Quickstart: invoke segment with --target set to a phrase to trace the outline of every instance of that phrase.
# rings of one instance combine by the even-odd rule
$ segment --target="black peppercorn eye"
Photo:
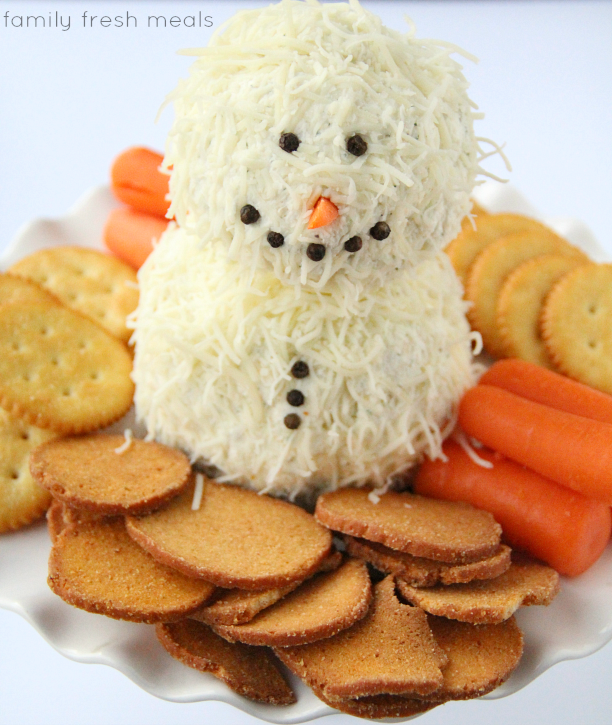
[[[346,144],[347,151],[351,154],[358,157],[363,155],[368,149],[367,143],[363,137],[357,134],[347,139]]]
[[[240,218],[243,223],[249,225],[257,222],[260,218],[260,214],[256,208],[249,204],[247,204],[241,208],[240,213]]]
[[[307,248],[306,253],[309,258],[313,261],[321,261],[324,257],[326,252],[326,248],[324,245],[315,243],[310,243]]]
[[[381,221],[376,223],[370,230],[370,235],[375,239],[380,241],[385,239],[389,236],[391,231],[389,225],[386,223]]]
[[[269,244],[272,248],[278,248],[284,245],[284,237],[281,233],[271,231],[267,235],[267,240]]]
[[[301,419],[300,416],[294,413],[292,413],[285,416],[284,421],[285,426],[289,429],[293,430],[298,429],[301,423]]]
[[[286,399],[289,404],[294,407],[298,407],[303,405],[305,401],[305,397],[301,391],[294,389],[287,394]]]
[[[361,237],[357,236],[353,236],[343,244],[346,251],[350,253],[354,253],[358,251],[362,248],[362,241]]]
[[[291,373],[294,378],[301,379],[307,377],[309,374],[309,367],[307,363],[303,361],[298,361],[294,363],[291,369]]]
[[[297,150],[300,144],[300,141],[297,135],[293,133],[282,133],[279,140],[279,145],[281,149],[289,153],[291,153]]]

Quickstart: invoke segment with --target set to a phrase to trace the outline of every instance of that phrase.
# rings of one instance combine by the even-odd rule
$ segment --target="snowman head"
[[[171,167],[171,209],[180,225],[196,233],[203,243],[225,244],[229,259],[254,269],[268,268],[282,283],[328,290],[337,285],[358,291],[381,284],[398,270],[432,256],[458,232],[478,170],[472,110],[461,69],[444,46],[402,35],[382,26],[380,20],[354,3],[324,5],[287,0],[271,7],[238,13],[206,49],[194,51],[199,57],[173,95],[176,119],[168,141],[166,164]]]

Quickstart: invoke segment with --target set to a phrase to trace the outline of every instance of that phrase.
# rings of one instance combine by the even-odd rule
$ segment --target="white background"
[[[0,192],[0,250],[7,244],[22,224],[38,216],[61,216],[86,189],[106,182],[112,157],[130,145],[147,145],[161,150],[172,116],[168,109],[156,125],[154,119],[164,96],[186,72],[190,59],[175,55],[176,49],[207,44],[210,29],[146,28],[147,15],[212,15],[215,27],[247,2],[99,2],[25,2],[0,2],[0,146],[2,165]],[[514,168],[509,178],[544,216],[575,216],[585,221],[612,256],[610,213],[612,193],[612,2],[501,2],[412,1],[365,2],[391,26],[401,30],[405,13],[414,19],[420,36],[441,38],[457,43],[481,59],[478,65],[465,62],[465,72],[472,84],[471,96],[487,115],[477,128],[479,134],[503,143]],[[254,724],[258,721],[226,705],[211,703],[178,705],[155,700],[114,670],[77,664],[60,657],[17,615],[0,610],[0,724],[7,725],[161,725],[215,723]],[[557,665],[524,690],[502,701],[451,703],[422,717],[422,725],[568,723],[596,725],[612,722],[612,645],[586,659]],[[71,15],[71,29],[10,27],[13,16],[56,14]],[[93,15],[125,16],[126,10],[137,17],[139,28],[81,28],[83,11]],[[340,714],[323,720],[331,725],[359,721]],[[487,168],[501,174],[502,166],[495,161]],[[7,11],[9,27],[3,25]]]

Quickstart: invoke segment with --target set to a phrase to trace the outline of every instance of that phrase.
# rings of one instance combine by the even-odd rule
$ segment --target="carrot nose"
[[[332,222],[338,217],[339,213],[337,206],[326,197],[319,197],[313,208],[308,225],[308,229],[313,229],[325,226]]]

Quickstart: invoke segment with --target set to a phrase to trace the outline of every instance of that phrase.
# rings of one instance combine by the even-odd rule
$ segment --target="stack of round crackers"
[[[560,372],[605,392],[612,393],[612,327],[608,322],[612,313],[612,265],[592,263],[585,254],[537,220],[514,214],[488,214],[480,209],[473,226],[464,225],[461,234],[445,249],[464,287],[466,298],[472,303],[469,318],[473,328],[481,333],[485,349],[495,357],[517,357]]]
[[[0,477],[0,532],[26,525],[43,514],[50,502],[49,494],[34,482],[28,471],[28,454],[38,444],[53,437],[85,433],[101,429],[121,418],[131,406],[134,390],[131,378],[132,356],[127,346],[130,335],[125,319],[136,307],[138,299],[136,276],[132,269],[117,259],[93,250],[75,247],[58,247],[39,251],[17,262],[8,272],[0,275],[0,407],[0,450],[4,464]]]

